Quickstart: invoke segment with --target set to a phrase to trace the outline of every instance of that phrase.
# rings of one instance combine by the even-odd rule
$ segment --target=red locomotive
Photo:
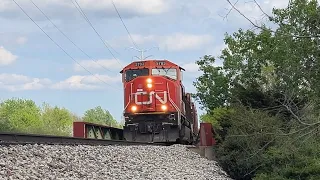
[[[155,142],[183,143],[186,144],[192,143],[198,134],[198,120],[195,105],[191,100],[191,94],[185,92],[185,89],[182,83],[182,74],[183,68],[167,60],[147,60],[143,61],[136,61],[129,64],[121,71],[124,90],[124,112],[123,114],[125,119],[124,132],[124,138],[128,141]]]

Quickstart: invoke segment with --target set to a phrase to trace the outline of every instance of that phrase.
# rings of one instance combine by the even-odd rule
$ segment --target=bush
[[[299,133],[294,136],[284,137],[278,140],[276,144],[267,151],[265,153],[263,156],[263,165],[261,169],[257,172],[257,176],[253,179],[259,180],[270,179],[270,177],[277,177],[281,179],[300,179],[307,180],[320,179],[320,142],[318,137],[309,133],[315,132],[311,130],[307,129]]]
[[[217,158],[221,165],[229,174],[232,178],[241,179],[250,179],[253,177],[253,173],[263,162],[262,156],[267,149],[274,144],[275,140],[271,134],[279,133],[281,122],[277,117],[273,117],[263,111],[248,109],[242,106],[234,106],[233,108],[228,110],[229,112],[218,118],[218,123],[221,127],[220,130],[216,131],[220,138],[220,142],[215,150]]]
[[[225,108],[214,109],[213,113],[204,116],[203,121],[212,122],[215,126],[219,141],[215,149],[216,156],[221,166],[232,178],[237,179],[249,180],[253,178],[258,180],[271,179],[304,179],[306,180],[319,179],[320,171],[320,138],[317,136],[319,132],[320,124],[316,124],[309,126],[302,125],[293,118],[290,124],[280,118],[284,117],[280,114],[276,116],[266,111],[249,108],[241,105],[234,105],[227,109]],[[318,118],[312,114],[318,114],[318,112],[313,112],[309,107],[309,110],[305,110],[299,114],[301,117]],[[309,119],[309,122],[315,122],[313,120]],[[305,118],[304,122],[308,122]]]

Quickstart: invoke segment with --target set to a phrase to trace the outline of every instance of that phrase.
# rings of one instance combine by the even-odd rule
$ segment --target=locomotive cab
[[[143,77],[161,76],[169,78],[174,81],[181,81],[182,79],[182,70],[184,70],[184,69],[178,66],[175,67],[171,66],[165,66],[165,62],[161,61],[160,62],[154,61],[155,63],[146,62],[142,61],[143,62],[138,62],[134,63],[136,67],[130,65],[125,68],[121,71],[120,72],[122,75],[122,82],[125,83],[129,82],[138,77],[145,76]]]

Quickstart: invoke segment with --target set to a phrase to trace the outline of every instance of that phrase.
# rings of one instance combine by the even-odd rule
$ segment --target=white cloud
[[[154,35],[143,35],[137,34],[133,34],[131,35],[134,40],[136,43],[141,45],[142,44],[153,42],[157,40],[158,39],[160,38]],[[126,43],[130,41],[129,37],[121,37],[120,40],[121,40],[120,43]]]
[[[17,56],[12,54],[12,53],[4,48],[5,47],[0,46],[0,66],[3,66],[8,65],[14,62],[17,58]]]
[[[240,1],[236,6],[241,12],[249,18],[251,19],[255,19],[259,20],[264,15],[263,13],[264,12],[268,14],[268,15],[272,15],[272,9],[275,8],[284,8],[287,6],[288,2],[288,0],[280,0],[282,1],[276,0],[266,0],[264,1],[257,1],[262,9],[264,11],[262,12],[260,9],[254,2],[244,2],[240,3]],[[236,10],[235,12],[237,13]]]
[[[11,10],[14,9],[14,3],[13,5],[12,1],[8,0],[1,0],[0,3],[0,12],[3,11],[7,10]]]
[[[222,50],[228,47],[227,46],[225,43],[222,43],[222,44],[215,46],[211,46],[210,48],[210,46],[206,49],[206,53],[207,55],[211,55],[215,57],[216,58],[222,54]]]
[[[211,12],[209,11],[214,10],[216,10],[216,8],[214,8],[208,7],[206,3],[201,3],[187,2],[183,2],[182,7],[182,15],[183,15],[187,16],[184,18],[189,18],[198,19],[205,18],[209,16]],[[219,2],[214,3],[217,4],[219,4]]]
[[[79,64],[75,64],[74,66],[74,70],[77,71],[85,71],[84,67],[85,68],[91,70],[106,70],[110,71],[117,70],[121,69],[122,65],[122,62],[119,63],[119,61],[115,59],[102,59],[100,60],[95,61],[89,60],[84,60],[79,62]]]
[[[26,43],[28,39],[25,37],[18,37],[16,40],[16,42],[17,44],[22,45]]]
[[[267,7],[270,11],[268,12],[272,12],[271,11],[273,7],[280,8],[285,8],[288,4],[289,0],[280,0],[282,1],[276,0],[264,0],[262,4],[266,6],[267,6]]]
[[[45,88],[52,82],[48,79],[44,79],[34,78],[33,77],[32,82],[30,82],[23,84],[22,89],[25,90],[36,90]]]
[[[60,89],[60,90],[64,89],[73,90],[92,90],[108,88],[109,86],[113,86],[114,88],[114,83],[119,82],[121,81],[121,77],[111,77],[107,75],[100,75],[96,74],[94,75],[86,75],[88,76],[75,75],[70,77],[65,80],[52,85],[51,88],[56,89]]]
[[[192,82],[195,78],[200,76],[201,74],[202,76],[202,71],[199,70],[199,65],[196,64],[194,60],[193,62],[184,63],[181,67],[182,67],[186,70],[185,71],[183,74],[185,80],[189,82],[186,82],[184,82],[185,85],[190,84],[188,85],[192,86]],[[192,81],[191,82],[190,82],[188,81]]]
[[[236,1],[234,0],[230,2],[233,3],[237,2],[235,6],[239,11],[252,21],[257,24],[260,24],[260,22],[264,22],[264,24],[267,17],[264,14],[256,4],[255,2],[251,1],[243,1],[245,0]],[[269,15],[272,15],[272,9],[275,8],[285,8],[288,4],[288,0],[260,0],[256,1],[258,2],[263,11]],[[236,10],[232,10],[227,17],[229,22],[230,23],[236,26],[241,26],[250,24],[251,26],[250,22],[241,15]],[[224,17],[229,11],[232,7],[229,3],[226,3],[225,6],[226,12],[222,13]]]
[[[191,61],[193,62],[182,63],[181,67],[182,67],[187,71],[183,74],[185,74],[185,76],[193,78],[202,75],[202,73],[203,72],[199,71],[199,65],[197,65],[195,61]],[[222,50],[227,47],[224,43],[222,44],[217,46],[211,47],[206,50],[206,54],[214,56],[215,60],[213,66],[217,67],[219,66],[223,66],[223,61],[216,56],[222,55],[221,54],[221,50]]]
[[[212,42],[213,39],[212,36],[208,35],[194,35],[190,34],[176,33],[176,34],[169,36],[163,39],[164,40],[160,43],[160,47],[163,48],[167,49],[169,51],[177,51],[188,50],[197,49],[202,47]]]
[[[116,87],[117,83],[121,81],[121,75],[111,77],[107,75],[98,75],[100,74],[82,76],[80,75],[75,75],[68,78],[62,81],[54,83],[50,80],[46,78],[34,78],[19,74],[14,74],[2,73],[0,76],[0,90],[14,91],[37,90],[45,89],[66,90],[92,90],[105,89],[110,88],[121,89],[121,87]]]
[[[192,63],[187,63],[182,65],[181,67],[183,67],[186,71],[187,74],[192,73],[200,72],[199,71],[199,66],[194,62],[190,62]]]
[[[169,9],[169,5],[167,1],[163,0],[151,0],[153,1],[147,0],[114,0],[118,10],[124,14],[148,15],[163,13]],[[97,10],[110,11],[114,11],[114,8],[110,0],[79,0],[79,4],[84,8],[86,9]]]
[[[1,74],[0,75],[0,89],[2,89],[10,91],[14,91],[31,90],[37,90],[42,89],[48,86],[52,82],[48,79],[46,78],[33,78],[26,76],[18,74],[11,74],[3,73]]]
[[[11,74],[4,73],[0,74],[0,82],[1,82],[8,85],[22,84],[25,83],[30,82],[30,78],[26,76],[18,74]]]
[[[155,44],[155,43],[160,47],[158,48],[163,49],[169,51],[178,51],[191,50],[198,49],[209,44],[213,42],[213,37],[210,35],[199,35],[195,34],[179,33],[173,33],[175,34],[167,35],[145,35],[147,36],[135,34],[132,37],[136,43],[140,45],[145,44],[151,43]],[[129,37],[125,36],[114,40],[111,42],[113,46],[120,47],[128,44],[130,41]]]
[[[169,10],[171,6],[170,7],[170,2],[163,0],[114,0],[118,10],[123,18],[138,16],[143,16],[161,14]],[[80,16],[80,13],[76,9],[72,1],[60,0],[33,0],[38,7],[48,14],[54,19],[64,19],[70,17],[74,15]],[[78,3],[85,12],[91,15],[98,17],[117,17],[116,12],[110,0],[77,0]],[[3,14],[3,16],[9,18],[16,17],[20,17],[27,18],[20,11],[19,7],[11,0],[0,0],[0,14]],[[17,1],[19,5],[25,9],[32,17],[44,19],[40,14],[33,4],[28,0],[21,0]],[[55,10],[59,8],[59,12]]]
[[[255,3],[251,2],[246,2],[248,3],[237,3],[239,4],[235,6],[242,12],[240,13],[242,13],[248,17],[250,19],[254,19],[258,20],[259,17],[263,15],[263,13]],[[266,6],[264,6],[261,4],[262,7],[266,8]],[[237,13],[239,13],[235,11],[235,10],[233,11]],[[239,16],[241,16],[240,14]],[[242,16],[241,18],[243,18]]]

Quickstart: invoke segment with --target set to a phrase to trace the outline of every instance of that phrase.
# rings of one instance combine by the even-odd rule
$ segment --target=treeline
[[[88,122],[115,127],[122,128],[122,124],[118,123],[107,110],[103,110],[100,106],[90,109],[86,111],[83,117],[79,117],[68,110],[67,109],[55,106],[51,106],[47,103],[43,103],[42,106],[37,106],[35,102],[31,100],[25,99],[13,98],[4,101],[0,103],[0,132],[9,132],[30,133],[52,135],[72,136],[72,125],[73,121],[83,121]]]
[[[281,9],[274,9],[268,20],[278,26],[273,30],[265,26],[258,27],[254,30],[239,30],[231,35],[225,35],[225,42],[227,46],[218,58],[223,60],[223,66],[219,67],[214,66],[215,58],[211,56],[205,56],[197,62],[203,75],[197,78],[194,84],[198,90],[195,95],[207,113],[201,117],[202,121],[211,122],[214,126],[218,142],[215,151],[217,158],[221,165],[233,179],[278,180],[290,180],[294,179],[307,180],[320,179],[320,67],[320,8],[316,0],[291,0],[287,8]]]

